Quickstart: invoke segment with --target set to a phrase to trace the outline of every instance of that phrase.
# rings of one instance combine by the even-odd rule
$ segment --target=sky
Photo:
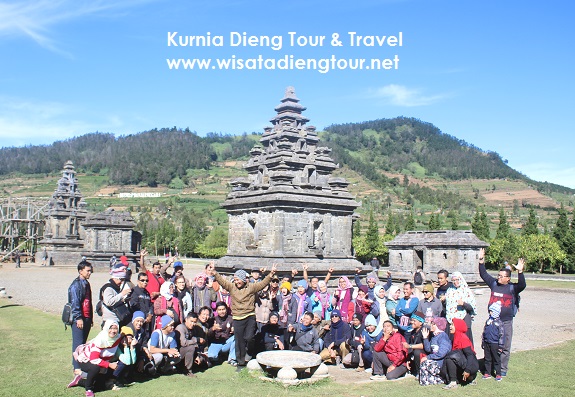
[[[575,99],[574,3],[570,1],[376,0],[292,0],[288,1],[252,0],[0,0],[0,147],[46,144],[96,131],[125,135],[162,127],[188,127],[202,136],[209,132],[229,134],[261,132],[275,114],[274,110],[289,85],[295,87],[296,93],[308,110],[304,113],[319,130],[333,124],[406,116],[432,123],[442,131],[483,149],[497,152],[511,167],[538,181],[547,181],[575,188],[575,163],[572,159],[575,128]],[[281,68],[286,59],[294,61],[291,69]],[[194,69],[185,69],[182,59],[194,63]],[[199,69],[198,59],[209,63],[208,69]],[[371,67],[373,58],[388,69]],[[363,69],[353,68],[363,60]]]

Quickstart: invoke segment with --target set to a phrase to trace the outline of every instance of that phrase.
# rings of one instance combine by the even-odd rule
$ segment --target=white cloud
[[[369,95],[370,97],[384,100],[387,104],[406,107],[427,106],[438,102],[450,96],[446,94],[442,94],[427,96],[417,89],[411,89],[402,85],[390,84],[371,91]]]
[[[154,0],[51,0],[13,0],[11,1],[0,1],[0,36],[26,36],[45,48],[50,50],[68,55],[58,47],[56,42],[51,38],[52,28],[59,23],[92,15],[100,15],[103,11],[109,12],[115,10],[119,10],[149,2]]]
[[[86,116],[77,106],[54,102],[36,102],[10,97],[0,97],[0,147],[46,144],[95,131],[112,131],[124,125],[123,121],[115,116],[96,116],[93,122],[81,120]],[[81,118],[77,115],[82,113]]]

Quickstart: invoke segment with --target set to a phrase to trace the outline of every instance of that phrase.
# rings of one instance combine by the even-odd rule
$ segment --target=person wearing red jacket
[[[407,352],[403,345],[405,339],[400,333],[395,331],[391,322],[388,320],[383,323],[383,335],[379,341],[374,345],[373,360],[373,375],[369,378],[376,381],[396,379],[404,375],[407,371],[406,362],[407,356]]]

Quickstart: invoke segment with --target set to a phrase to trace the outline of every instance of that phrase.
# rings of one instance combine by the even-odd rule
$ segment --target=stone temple
[[[332,266],[338,274],[348,274],[363,265],[353,257],[351,243],[354,212],[359,205],[347,189],[348,183],[345,179],[331,176],[332,172],[339,167],[330,157],[331,149],[320,146],[315,127],[305,125],[309,120],[301,114],[306,108],[300,104],[293,87],[288,87],[281,102],[275,109],[277,113],[271,120],[273,127],[266,127],[260,141],[250,151],[250,159],[244,166],[248,173],[248,177],[236,178],[230,182],[232,189],[222,206],[227,212],[229,220],[228,254],[218,261],[217,267],[230,271],[243,268],[269,267],[276,262],[280,271],[288,271],[294,267],[301,269],[301,264],[308,263],[310,273],[323,274]]]
[[[48,254],[50,265],[61,266],[76,266],[84,255],[96,268],[107,268],[112,255],[120,256],[125,254],[134,265],[141,237],[140,233],[133,230],[137,224],[128,212],[116,212],[110,209],[98,214],[89,214],[86,209],[87,205],[80,190],[73,163],[69,160],[65,165],[53,195],[47,206],[44,229],[44,237],[39,243],[41,247],[36,254],[36,262],[41,263],[44,248]]]

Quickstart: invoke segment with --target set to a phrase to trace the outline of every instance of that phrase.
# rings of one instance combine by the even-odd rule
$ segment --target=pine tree
[[[406,231],[414,231],[416,228],[415,220],[414,218],[413,211],[410,211],[405,228]]]
[[[526,236],[529,235],[535,235],[539,234],[537,217],[535,211],[532,206],[529,210],[529,215],[527,220],[523,227],[522,231],[522,235]]]
[[[436,229],[434,230],[441,230],[442,228],[442,224],[441,220],[440,215],[438,212],[436,215],[435,225]]]
[[[393,215],[390,210],[389,212],[388,210],[388,219],[387,223],[385,227],[385,234],[392,235],[394,234],[395,228],[395,221]]]
[[[453,211],[450,211],[449,215],[448,213],[448,218],[451,218],[451,230],[458,230],[458,216],[457,212]]]
[[[499,225],[496,234],[496,239],[505,238],[506,238],[510,235],[511,229],[509,224],[507,220],[507,217],[503,209],[500,210],[499,219]]]
[[[359,219],[357,219],[353,222],[353,226],[352,233],[353,238],[360,237],[361,235],[361,224]]]
[[[380,239],[378,227],[377,222],[374,217],[373,211],[370,211],[370,213],[368,229],[365,236],[365,241],[368,252],[375,252],[378,250],[380,243]]]
[[[472,230],[475,235],[480,239],[484,241],[489,240],[489,222],[486,214],[485,213],[484,209],[482,209],[481,212],[478,209],[476,212],[474,218],[472,222]]]

